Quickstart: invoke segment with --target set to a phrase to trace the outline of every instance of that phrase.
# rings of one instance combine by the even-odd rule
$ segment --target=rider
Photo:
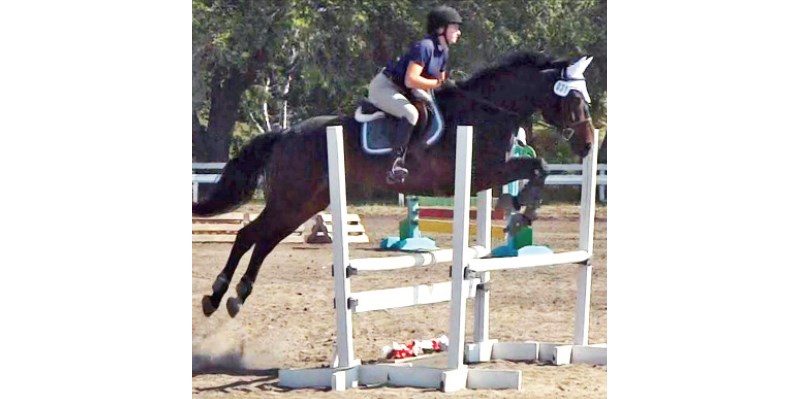
[[[370,82],[368,99],[380,109],[400,119],[397,132],[392,145],[397,157],[387,177],[388,184],[402,183],[408,174],[408,170],[404,166],[406,147],[410,139],[412,131],[418,120],[419,113],[403,93],[409,90],[417,97],[430,98],[427,92],[440,86],[447,79],[446,69],[449,45],[456,43],[461,35],[460,26],[463,20],[456,10],[447,6],[439,6],[430,11],[427,17],[427,35],[412,45],[408,52],[394,61],[390,61]]]

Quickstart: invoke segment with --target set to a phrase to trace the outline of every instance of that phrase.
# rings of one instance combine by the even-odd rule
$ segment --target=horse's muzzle
[[[585,142],[584,148],[581,153],[581,158],[582,158],[588,155],[590,152],[592,148],[592,143],[590,142],[586,143]]]

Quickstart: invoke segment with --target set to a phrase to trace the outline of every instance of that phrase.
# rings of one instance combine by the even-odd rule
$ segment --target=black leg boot
[[[406,147],[410,139],[414,126],[404,118],[401,118],[398,124],[398,128],[396,133],[394,145],[396,157],[390,170],[387,175],[386,180],[388,184],[392,184],[403,183],[408,174],[408,170],[404,166],[406,151]]]

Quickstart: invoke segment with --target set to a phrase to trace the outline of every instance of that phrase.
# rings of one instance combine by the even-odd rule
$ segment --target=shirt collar
[[[431,34],[430,34],[426,37],[430,38],[436,47],[437,51],[442,52],[443,52],[447,49],[438,41],[438,36]]]

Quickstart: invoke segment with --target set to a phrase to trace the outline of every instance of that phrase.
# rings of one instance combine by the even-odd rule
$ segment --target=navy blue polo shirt
[[[427,36],[421,40],[414,43],[406,53],[397,60],[391,61],[387,64],[386,71],[392,75],[395,82],[404,82],[405,77],[409,62],[413,61],[423,66],[421,75],[426,78],[433,79],[437,79],[445,69],[448,58],[448,50],[443,46],[441,46],[435,38],[431,36]]]

